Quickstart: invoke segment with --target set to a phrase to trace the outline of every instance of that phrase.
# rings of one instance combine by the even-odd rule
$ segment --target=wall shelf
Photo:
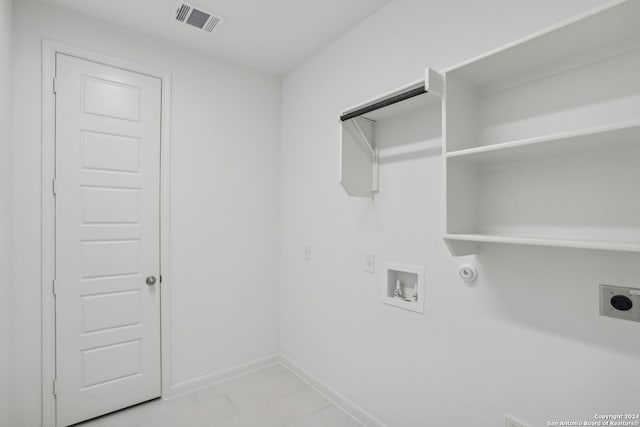
[[[640,6],[636,0],[617,0],[522,39],[456,66],[446,72],[455,71],[458,77],[477,87],[499,89],[544,75],[548,76],[560,68],[567,70],[581,65],[582,61],[591,62],[590,56],[596,55],[600,56],[618,53],[627,47],[627,42],[638,37],[638,17],[640,13]]]
[[[408,84],[360,103],[340,113],[340,183],[349,196],[371,198],[378,190],[378,174],[379,150],[376,139],[376,123],[395,120],[404,117],[432,108],[439,108],[443,91],[443,81],[442,76],[428,68],[425,73],[425,79]]]
[[[458,242],[474,244],[481,243],[500,243],[524,245],[554,247],[600,250],[611,251],[640,252],[640,242],[605,241],[593,240],[549,238],[537,237],[515,236],[506,236],[482,234],[448,234],[445,241],[452,242]],[[475,253],[475,250],[468,254]]]
[[[640,176],[640,83],[636,73],[640,65],[640,27],[637,23],[640,7],[639,1],[619,1],[446,71],[443,109],[446,211],[445,240],[453,256],[474,254],[482,243],[516,244],[616,251],[640,252],[640,200],[635,196]]]
[[[480,162],[511,161],[583,151],[614,148],[627,144],[640,144],[640,120],[617,124],[600,126],[587,129],[554,134],[491,145],[449,152],[444,155],[449,159],[458,159],[462,161]]]

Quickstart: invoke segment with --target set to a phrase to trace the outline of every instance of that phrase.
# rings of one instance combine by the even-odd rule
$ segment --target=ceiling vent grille
[[[221,25],[224,19],[223,17],[206,11],[187,3],[181,3],[176,10],[175,17],[176,21],[188,24],[193,27],[207,32],[212,33]]]

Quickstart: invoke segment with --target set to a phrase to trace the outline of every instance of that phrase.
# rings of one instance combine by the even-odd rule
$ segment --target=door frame
[[[171,273],[170,266],[170,199],[171,73],[149,67],[44,38],[42,44],[42,150],[41,225],[42,229],[41,254],[42,258],[41,271],[42,317],[42,382],[41,386],[42,427],[56,427],[56,407],[54,391],[55,369],[56,365],[55,354],[55,301],[53,293],[53,281],[55,273],[55,208],[53,192],[53,181],[55,174],[55,107],[54,80],[56,69],[56,54],[59,53],[161,79],[160,203],[160,266],[161,284],[160,288],[161,378],[161,397],[169,398],[172,379],[170,358],[171,354],[170,317]]]

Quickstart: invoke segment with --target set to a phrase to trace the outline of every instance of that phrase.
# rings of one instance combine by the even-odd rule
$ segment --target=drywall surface
[[[463,425],[486,427],[503,426],[505,412],[534,426],[547,425],[547,421],[594,421],[594,415],[640,411],[640,359],[639,324],[598,317],[598,285],[603,282],[637,287],[640,261],[638,254],[486,245],[476,257],[452,258],[443,242],[443,186],[440,147],[433,133],[438,132],[437,111],[425,114],[425,129],[418,135],[396,123],[398,141],[423,146],[414,153],[387,157],[380,165],[380,192],[373,200],[348,197],[338,183],[339,141],[338,112],[364,99],[419,78],[425,66],[441,70],[604,3],[598,0],[490,1],[435,0],[431,1],[395,1],[290,73],[283,81],[281,320],[281,351],[287,356],[388,427]],[[425,315],[420,315],[381,304],[380,288],[385,261],[425,266]],[[478,266],[479,280],[470,287],[457,277],[457,268],[466,262]],[[364,253],[376,254],[375,274],[364,273]],[[304,246],[310,245],[311,261],[304,260]],[[381,143],[394,145],[389,136]]]
[[[12,0],[0,0],[0,95],[0,139],[0,303],[0,343],[2,343],[0,353],[0,426],[11,425],[11,350],[11,300],[10,272],[11,268],[11,184],[11,76],[12,4]]]
[[[167,379],[174,387],[278,352],[278,269],[279,205],[280,83],[278,79],[244,68],[233,66],[193,52],[51,6],[29,1],[15,3],[14,52],[15,103],[14,162],[14,261],[16,374],[20,379],[20,386],[15,388],[16,427],[40,426],[41,324],[40,256],[41,144],[41,41],[44,37],[167,71],[172,73],[171,230],[172,281],[168,284],[171,290],[172,378]]]

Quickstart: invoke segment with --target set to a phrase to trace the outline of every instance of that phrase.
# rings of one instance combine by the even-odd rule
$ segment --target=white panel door
[[[57,426],[66,426],[161,396],[160,336],[159,219],[161,83],[159,79],[64,55],[59,53],[56,58],[56,274],[55,289],[56,311],[56,392]],[[155,277],[156,284],[147,285],[147,277]]]

